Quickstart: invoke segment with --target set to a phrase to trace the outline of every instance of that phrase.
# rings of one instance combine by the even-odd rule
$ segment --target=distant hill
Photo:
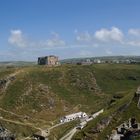
[[[92,61],[96,59],[99,59],[103,61],[111,60],[109,61],[116,60],[123,60],[121,61],[126,60],[134,60],[140,62],[140,56],[103,56],[99,57],[89,57],[83,58],[79,58],[65,59],[60,61],[63,63],[75,63],[79,62],[84,61],[87,59],[90,59]]]
[[[7,66],[7,67],[10,66],[8,67],[13,66],[31,66],[36,64],[36,62],[32,62],[20,61],[6,61],[4,62],[0,62],[0,67]]]

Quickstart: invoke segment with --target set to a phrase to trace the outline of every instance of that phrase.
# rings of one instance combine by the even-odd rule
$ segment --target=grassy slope
[[[27,107],[29,110],[34,109],[38,110],[36,111],[40,111],[43,109],[40,107],[40,103],[45,104],[48,99],[47,98],[47,93],[43,93],[39,91],[38,87],[40,84],[47,85],[49,88],[50,92],[50,96],[56,100],[56,104],[61,102],[66,102],[66,105],[73,107],[77,106],[79,103],[79,107],[81,106],[82,109],[86,111],[85,109],[90,108],[92,112],[93,106],[95,103],[100,104],[99,101],[104,99],[102,98],[106,96],[107,95],[101,94],[97,94],[89,88],[93,87],[90,73],[92,73],[92,71],[90,68],[88,69],[78,66],[63,66],[65,67],[49,68],[40,67],[28,68],[24,70],[26,71],[17,77],[17,78],[8,88],[5,95],[3,97],[2,101],[1,106],[7,109],[13,109],[13,106],[17,108],[23,106],[23,110]],[[31,95],[29,96],[25,94],[32,86],[32,90],[27,94]],[[21,107],[20,110],[22,109]]]
[[[83,66],[65,65],[60,67],[52,68],[48,68],[40,66],[34,67],[23,68],[24,72],[18,75],[15,81],[11,84],[9,86],[5,94],[1,96],[0,106],[6,110],[10,110],[18,114],[30,116],[29,122],[35,123],[35,125],[40,126],[46,125],[50,122],[45,121],[52,121],[57,119],[61,116],[74,112],[81,111],[79,110],[85,111],[89,113],[94,112],[108,105],[109,100],[111,99],[114,94],[121,94],[125,97],[121,102],[127,101],[127,96],[125,95],[131,96],[136,89],[140,82],[140,65],[130,65],[100,64],[102,65]],[[95,93],[94,88],[95,84],[93,79],[95,75],[97,83],[102,90],[102,93]],[[49,91],[42,91],[39,85],[43,85],[47,86]],[[3,113],[4,116],[14,120],[14,117],[7,114]],[[122,104],[118,101],[113,104]],[[0,75],[3,75],[1,70]],[[16,121],[18,119],[15,117]]]
[[[117,64],[119,65],[113,64],[105,64],[101,65],[97,65],[93,67],[95,67],[95,76],[99,85],[100,85],[104,92],[107,93],[121,92],[132,89],[136,90],[136,89],[140,82],[140,73],[139,75],[140,69],[140,65],[129,65]],[[136,80],[133,80],[133,78],[136,78]]]
[[[73,121],[60,126],[61,127],[58,127],[54,128],[51,132],[51,134],[49,138],[49,140],[52,140],[57,139],[57,140],[61,138],[72,129],[78,124],[79,124],[79,121],[77,120],[75,121]]]
[[[17,69],[13,68],[0,68],[0,79],[3,79],[4,78],[8,75],[12,73]]]
[[[91,139],[103,140],[106,139],[106,136],[112,133],[110,132],[117,127],[119,125],[130,118],[131,117],[135,117],[140,123],[140,111],[137,107],[137,101],[135,98],[130,105],[127,110],[122,113],[118,113],[111,122],[111,124],[107,127],[102,132],[97,135],[96,136],[89,132],[98,124],[98,123],[101,120],[106,117],[111,115],[112,113],[117,111],[119,108],[120,107],[129,102],[130,102],[133,97],[137,87],[140,83],[139,76],[140,78],[139,70],[140,72],[140,66],[138,65],[112,65],[112,69],[111,66],[111,64],[109,67],[102,65],[99,66],[95,66],[97,70],[96,75],[97,81],[101,87],[107,93],[114,95],[123,95],[121,99],[117,99],[116,101],[109,105],[109,106],[102,115],[90,122],[89,123],[86,128],[81,131],[80,133],[76,134],[74,138],[72,138],[76,140],[80,139],[79,140],[83,138],[85,134]],[[131,77],[135,77],[134,79]]]
[[[99,135],[98,139],[101,140],[105,139],[106,136],[110,134],[112,130],[116,128],[118,126],[125,121],[126,121],[131,117],[135,117],[138,122],[140,122],[140,111],[137,107],[137,101],[138,101],[137,99],[133,99],[133,100],[128,108],[122,113],[118,113],[114,118],[111,123],[107,128],[106,126],[106,129],[100,134]]]

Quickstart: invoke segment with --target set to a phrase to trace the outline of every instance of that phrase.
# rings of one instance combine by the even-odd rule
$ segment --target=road
[[[88,122],[92,120],[98,116],[105,111],[104,110],[103,108],[102,110],[101,110],[97,112],[92,115],[92,118],[87,119],[84,121],[80,123],[81,129],[85,127],[87,123]],[[74,127],[71,131],[61,138],[60,140],[71,140],[73,136],[77,131],[76,127]]]
[[[46,129],[51,130],[55,128],[64,124],[65,123],[60,123],[58,124],[57,124],[49,128]]]
[[[24,123],[17,121],[12,120],[3,118],[4,117],[0,117],[0,120],[11,123],[19,125],[26,126],[39,130],[43,131],[42,130],[42,129],[33,125],[34,124],[28,123]]]
[[[71,140],[73,136],[77,131],[76,127],[75,126],[72,130],[63,137],[59,140]]]

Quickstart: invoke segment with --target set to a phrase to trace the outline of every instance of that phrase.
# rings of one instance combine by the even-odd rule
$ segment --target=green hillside
[[[63,65],[58,67],[54,67],[50,68],[42,66],[37,66],[18,68],[8,68],[0,69],[0,79],[3,79],[15,73],[14,80],[10,80],[5,89],[1,85],[0,108],[0,113],[3,118],[5,118],[0,120],[10,129],[13,130],[17,129],[18,135],[20,134],[21,136],[30,134],[36,130],[34,129],[48,127],[57,121],[64,115],[80,111],[84,111],[90,114],[104,108],[108,110],[104,113],[107,115],[114,111],[120,106],[128,102],[132,98],[135,91],[140,84],[140,65],[109,64],[97,64],[95,65],[86,66],[70,65]],[[85,130],[86,133],[96,122],[94,120],[93,124],[91,123]],[[4,119],[15,121],[14,127],[12,122],[6,123]],[[22,123],[26,125],[21,125],[19,129],[18,123]],[[121,98],[113,98],[117,96]]]
[[[90,122],[88,124],[83,130],[78,133],[77,132],[73,138],[74,140],[78,140],[83,138],[87,139],[96,140],[105,140],[112,132],[114,130],[121,124],[133,117],[139,122],[140,122],[140,108],[139,110],[137,106],[138,100],[138,98],[133,96],[135,95],[134,94],[128,93],[127,95],[118,101],[117,101],[113,104],[110,107],[106,108],[105,112],[97,118]],[[109,119],[111,116],[111,119],[109,125],[105,126],[100,132],[95,132],[95,130],[99,129],[99,126],[102,121],[105,120]],[[140,139],[140,136],[139,138],[136,139]]]

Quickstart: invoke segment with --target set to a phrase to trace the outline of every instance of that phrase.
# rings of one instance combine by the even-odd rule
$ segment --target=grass
[[[112,105],[107,108],[106,109],[104,113],[92,121],[88,123],[87,127],[84,128],[81,132],[76,134],[73,139],[75,140],[79,140],[83,138],[85,134],[90,138],[94,140],[95,139],[102,140],[106,139],[106,136],[111,134],[114,129],[125,121],[129,120],[129,118],[134,117],[135,117],[138,122],[140,122],[140,111],[137,107],[137,103],[138,99],[133,98],[134,96],[134,92],[130,91],[132,92],[127,93],[126,96],[125,96],[117,101]],[[121,107],[125,104],[130,102],[131,101],[132,99],[132,101],[128,108],[123,112],[118,112],[113,118],[110,124],[100,133],[99,133],[95,136],[94,134],[90,133],[90,129],[91,130],[104,118],[109,116],[113,113],[115,112]]]
[[[50,122],[58,119],[63,115],[72,113],[82,111],[86,112],[90,114],[104,108],[108,110],[104,115],[106,116],[115,110],[117,106],[120,106],[126,102],[131,98],[133,94],[140,82],[140,65],[134,65],[112,64],[99,64],[95,65],[87,66],[69,65],[65,65],[57,67],[49,68],[43,66],[25,67],[22,68],[24,72],[23,72],[17,76],[15,81],[10,84],[5,92],[0,98],[0,107],[1,107],[19,114],[23,115],[27,115],[31,118],[30,122],[34,122],[39,125],[36,120],[43,120],[40,126],[46,125]],[[15,69],[0,69],[0,77],[6,76],[15,71]],[[117,99],[112,103],[110,104],[110,100],[117,94],[123,95],[123,98]],[[44,91],[40,89],[39,85],[43,85],[48,87],[48,91]],[[93,123],[89,124],[85,130],[85,132],[89,129],[94,125],[96,121],[93,121]],[[96,85],[96,81],[98,86],[101,90],[101,92],[95,92]],[[8,115],[3,114],[3,117]],[[97,122],[99,121],[97,118]]]
[[[26,126],[21,126],[16,124],[10,123],[8,121],[8,123],[4,121],[1,121],[2,126],[7,128],[9,130],[14,134],[17,136],[15,137],[25,137],[29,136],[33,133],[37,131],[36,130],[30,127]]]
[[[72,129],[79,123],[78,119],[77,121],[73,121],[65,124],[61,126],[57,127],[52,130],[51,129],[51,134],[49,138],[50,140],[59,139],[61,138]]]
[[[104,90],[103,91],[107,93],[114,94],[114,92],[124,91],[129,90],[136,89],[140,82],[140,74],[139,76],[140,69],[140,65],[127,65],[117,64],[119,65],[113,64],[108,65],[102,64],[104,65],[93,66],[94,69],[95,67],[94,73],[95,71],[95,76],[97,80],[97,83],[102,87],[100,88]]]
[[[0,79],[3,79],[4,78],[8,75],[14,72],[15,70],[16,72],[16,68],[4,68],[0,67]]]

